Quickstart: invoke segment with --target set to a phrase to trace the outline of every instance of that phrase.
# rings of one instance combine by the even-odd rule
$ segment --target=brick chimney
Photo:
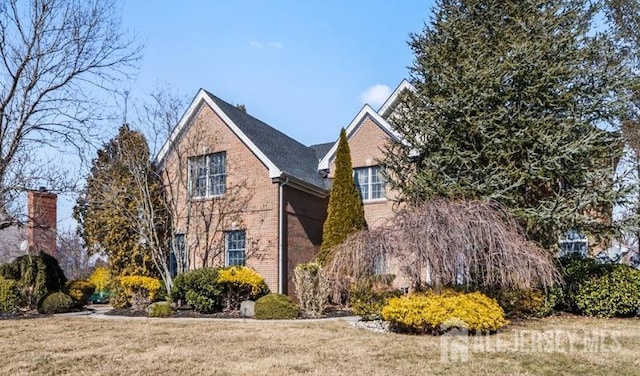
[[[38,191],[28,191],[27,196],[27,206],[28,222],[26,232],[29,252],[34,252],[43,251],[55,257],[57,253],[56,240],[57,206],[57,195],[53,193],[48,192],[45,187],[41,187]]]

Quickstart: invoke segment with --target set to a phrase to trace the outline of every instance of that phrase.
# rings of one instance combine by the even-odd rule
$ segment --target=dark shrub
[[[179,275],[174,279],[171,291],[171,300],[192,306],[197,312],[208,313],[215,312],[221,310],[222,306],[222,300],[223,286],[218,283],[218,269],[214,268],[202,268],[183,273]]]
[[[1,276],[0,277],[0,312],[10,312],[15,310],[18,308],[20,301],[20,297],[19,290],[15,281],[11,279],[7,279]]]
[[[565,283],[561,289],[552,290],[552,295],[556,296],[558,301],[555,309],[559,309],[590,316],[612,317],[619,316],[628,316],[636,314],[640,306],[640,271],[628,266],[620,264],[602,264],[592,259],[585,259],[573,257],[560,258],[561,269]]]
[[[350,286],[349,293],[349,297],[351,308],[355,314],[361,316],[363,320],[372,320],[379,319],[381,314],[382,309],[390,298],[402,296],[402,291],[396,290],[391,288],[390,283],[380,283],[374,278],[365,278],[354,283]]]
[[[640,271],[626,265],[618,264],[613,267],[611,271],[600,276],[589,279],[580,284],[572,298],[577,308],[582,314],[590,316],[610,317],[623,316],[631,316],[636,314],[640,308]]]
[[[257,300],[255,304],[255,319],[293,319],[298,317],[299,313],[299,309],[288,296],[280,294],[269,294]]]
[[[505,312],[506,317],[511,318],[544,317],[551,315],[553,312],[553,308],[556,304],[556,300],[555,295],[551,294],[550,291],[546,293],[540,290],[533,289],[527,290],[503,289],[484,290],[487,295],[495,299]]]
[[[66,283],[66,292],[73,300],[76,307],[82,307],[89,304],[91,301],[91,297],[95,291],[95,285],[87,280],[73,280]]]
[[[15,280],[26,305],[32,307],[45,296],[48,292],[57,291],[64,289],[66,278],[56,259],[46,253],[40,252],[38,256],[26,255],[20,257],[8,264],[0,265],[0,275],[6,278]]]
[[[68,295],[62,292],[54,292],[47,295],[39,302],[38,307],[38,312],[44,314],[48,314],[63,313],[71,311],[74,305],[73,299]]]

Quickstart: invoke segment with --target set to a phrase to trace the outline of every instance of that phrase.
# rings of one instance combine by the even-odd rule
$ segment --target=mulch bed
[[[190,309],[178,308],[180,309],[174,311],[170,318],[242,318],[240,311],[231,311],[212,313],[208,314],[200,313]],[[139,317],[149,317],[146,311],[135,310],[130,308],[115,308],[105,313],[105,315],[112,316]],[[352,316],[353,314],[350,310],[339,307],[329,307],[321,318],[331,318]],[[301,317],[298,319],[310,319],[307,317]]]

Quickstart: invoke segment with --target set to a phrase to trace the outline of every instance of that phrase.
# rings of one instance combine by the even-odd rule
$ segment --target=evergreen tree
[[[366,223],[364,215],[364,210],[360,195],[354,181],[350,150],[345,130],[341,129],[335,161],[335,173],[330,194],[328,210],[328,216],[323,227],[323,241],[321,247],[321,251],[318,257],[318,262],[324,264],[330,257],[331,248],[342,243],[350,234],[366,228]]]
[[[411,35],[410,45],[415,55],[411,78],[415,91],[406,95],[404,102],[391,121],[405,142],[389,146],[383,163],[390,185],[401,192],[401,200],[420,201],[441,198],[496,200],[511,210],[532,238],[548,249],[554,248],[562,232],[572,228],[593,235],[604,235],[616,229],[608,218],[613,206],[625,193],[611,178],[621,151],[620,122],[628,103],[628,87],[634,79],[632,72],[620,61],[614,45],[606,34],[594,32],[592,23],[601,8],[592,2],[572,1],[439,0],[435,6],[434,15],[421,34]]]
[[[139,132],[131,130],[126,124],[119,129],[119,134],[100,149],[93,163],[90,175],[87,179],[86,187],[80,196],[74,210],[74,216],[81,226],[81,234],[90,251],[103,251],[108,255],[111,269],[117,275],[138,275],[157,276],[159,269],[152,253],[160,241],[148,235],[146,228],[160,229],[164,224],[160,216],[149,216],[149,202],[157,208],[162,208],[161,186],[151,164],[148,146],[145,137]],[[140,189],[142,184],[147,188]],[[144,184],[139,183],[142,178]]]

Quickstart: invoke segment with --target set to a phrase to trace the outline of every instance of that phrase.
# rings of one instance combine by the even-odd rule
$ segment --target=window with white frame
[[[244,230],[238,231],[229,231],[225,233],[226,262],[226,266],[241,265],[245,265],[246,257],[246,234]]]
[[[573,256],[586,257],[588,253],[588,240],[586,236],[582,233],[576,230],[572,229],[564,233],[562,238],[559,241],[560,253],[559,257],[568,256]]]
[[[369,166],[371,167],[354,168],[354,178],[363,201],[368,201],[384,199],[385,195],[385,183],[382,175],[380,166]]]
[[[224,194],[226,190],[226,152],[219,152],[210,154],[189,158],[188,162],[189,166],[189,190],[191,197],[196,198],[211,197],[220,196]]]

